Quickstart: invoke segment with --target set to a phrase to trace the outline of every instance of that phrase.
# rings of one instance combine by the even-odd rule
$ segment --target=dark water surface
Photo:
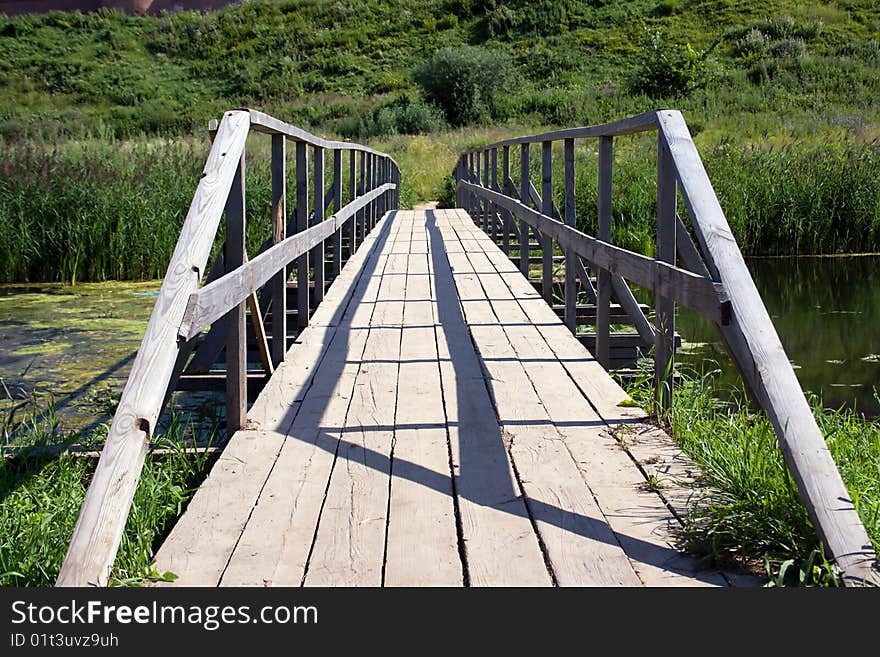
[[[811,257],[746,260],[749,268],[804,390],[820,395],[826,407],[853,406],[867,416],[878,417],[880,412],[876,391],[880,389],[880,256],[850,256],[846,257]],[[678,361],[699,366],[709,360],[717,361],[723,371],[722,384],[738,382],[738,378],[713,326],[687,309],[679,309],[676,327],[684,342]]]

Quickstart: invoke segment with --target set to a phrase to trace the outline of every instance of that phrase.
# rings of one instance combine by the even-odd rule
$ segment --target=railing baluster
[[[573,138],[564,139],[564,178],[565,182],[564,217],[566,224],[576,228],[575,162],[574,155],[575,142]],[[577,324],[577,303],[576,266],[574,260],[578,257],[573,251],[569,250],[565,252],[565,275],[564,298],[565,305],[564,318],[565,324],[572,332],[576,334]]]
[[[358,153],[353,149],[349,151],[349,202],[354,201],[357,197],[356,158]],[[357,248],[356,241],[357,227],[358,221],[357,216],[348,221],[346,225],[346,230],[348,237],[347,259],[351,258]]]
[[[482,184],[484,188],[488,188],[490,186],[489,179],[490,153],[488,149],[484,149],[482,152],[482,167],[481,171],[482,177]],[[489,226],[491,209],[491,203],[488,201],[484,201],[483,206],[483,210],[481,218],[483,231],[491,235]]]
[[[655,292],[655,324],[656,328],[654,357],[655,377],[655,410],[658,418],[665,418],[672,410],[673,377],[674,363],[675,303],[673,299],[661,296]],[[660,261],[674,264],[676,259],[676,200],[677,192],[674,166],[667,146],[658,133],[657,214],[657,241],[656,258]]]
[[[613,137],[601,136],[599,140],[598,218],[597,238],[609,243],[612,239],[612,208],[613,152]],[[612,281],[611,273],[606,269],[598,268],[595,355],[600,364],[607,369],[610,365],[610,305]]]
[[[276,133],[271,139],[271,157],[273,244],[277,244],[285,239],[287,219],[286,198],[286,136]],[[287,319],[286,286],[288,269],[282,266],[271,282],[272,328],[271,357],[275,368],[284,360],[286,349]]]
[[[231,309],[227,316],[228,328],[226,346],[226,394],[227,428],[230,435],[241,428],[246,423],[247,395],[247,368],[246,303],[243,302]],[[245,259],[245,154],[243,150],[226,205],[226,237],[224,258],[227,272],[242,265]]]
[[[530,148],[528,143],[522,143],[521,148],[520,175],[520,198],[522,203],[529,206],[530,173]],[[524,221],[520,219],[520,269],[522,274],[528,278],[529,272],[529,259],[530,255],[529,232],[529,225]]]
[[[297,232],[302,232],[308,228],[309,205],[308,200],[308,169],[307,146],[306,142],[296,141],[296,224]],[[305,328],[309,322],[309,254],[305,253],[297,259],[297,303],[298,313],[297,322],[300,329]]]
[[[510,256],[510,244],[511,216],[508,211],[502,210],[503,232],[503,240],[502,247],[505,254]],[[502,150],[502,180],[499,191],[503,191],[507,185],[507,181],[510,176],[510,150],[509,146],[504,146]]]
[[[366,151],[360,151],[360,164],[358,173],[359,179],[359,196],[363,196],[366,192],[368,159]],[[358,227],[358,243],[361,244],[365,239],[368,208],[358,211],[357,219]]]
[[[496,148],[492,148],[490,155],[491,162],[490,165],[490,184],[492,189],[498,191],[498,180],[497,176],[498,158],[498,153]],[[489,217],[491,224],[491,236],[496,245],[498,241],[498,210],[493,203],[489,203]]]
[[[313,147],[314,171],[313,175],[314,197],[314,224],[323,222],[325,213],[324,198],[325,193],[324,184],[324,149],[319,147]],[[314,275],[314,290],[313,303],[315,308],[323,300],[325,289],[325,245],[323,241],[314,247],[312,254]]]
[[[333,214],[337,213],[343,208],[342,199],[342,151],[339,149],[333,149]],[[342,228],[339,227],[332,238],[333,250],[333,258],[332,275],[334,279],[340,274],[342,263]]]
[[[552,181],[552,141],[542,141],[542,213],[550,217],[554,216]],[[551,305],[553,301],[552,238],[546,235],[540,236],[542,259],[542,297]]]

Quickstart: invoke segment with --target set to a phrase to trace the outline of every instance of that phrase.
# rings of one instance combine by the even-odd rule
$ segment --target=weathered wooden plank
[[[653,129],[657,126],[657,112],[652,111],[646,113],[602,125],[573,128],[548,132],[504,140],[480,148],[495,148],[499,147],[561,140],[572,138],[585,138],[607,136],[617,136],[641,132]],[[465,153],[476,151],[477,149],[464,150]]]
[[[674,342],[675,328],[675,299],[658,293],[655,298],[654,392],[655,402],[655,413],[658,418],[666,419],[672,410],[673,383],[675,346]],[[676,261],[676,213],[677,193],[675,175],[670,155],[661,135],[658,134],[657,149],[657,205],[656,256],[658,260],[674,265]]]
[[[331,189],[333,193],[333,212],[338,213],[342,208],[342,187],[343,183],[342,176],[342,151],[336,148],[333,152],[333,180]],[[335,278],[341,270],[342,264],[342,227],[338,226],[336,231],[333,236],[332,243],[333,255],[331,276]]]
[[[205,267],[228,194],[244,148],[249,124],[247,112],[226,112],[221,122],[163,282],[158,300],[147,326],[142,343],[123,392],[98,464],[82,508],[57,581],[58,586],[103,585],[107,583],[148,447],[177,357],[177,327],[183,314],[188,296],[197,286]]]
[[[727,288],[732,308],[730,326],[721,329],[739,364],[757,384],[754,392],[767,412],[777,434],[784,456],[817,532],[842,570],[846,584],[858,585],[866,581],[878,582],[876,554],[811,412],[770,318],[751,277],[712,187],[683,118],[678,111],[665,110],[658,113],[658,129],[670,153],[678,183],[694,224],[694,228],[710,270]]]
[[[296,207],[297,233],[303,232],[309,229],[309,204],[307,143],[303,142],[297,142],[295,147],[296,155]],[[309,322],[309,253],[307,252],[298,257],[296,265],[297,273],[297,322],[300,329],[305,328]]]
[[[444,244],[439,225],[429,225],[438,314],[437,337],[445,410],[448,426],[464,546],[470,586],[550,585],[551,581],[523,500],[516,486],[501,430],[498,424],[474,348],[462,315],[459,298],[448,259],[442,253],[452,256],[450,240]],[[444,213],[436,223],[441,225],[451,213]]]
[[[572,138],[565,140],[563,150],[565,195],[564,199],[565,209],[565,225],[576,227],[575,158],[574,153],[575,142]],[[577,330],[577,314],[576,263],[578,256],[569,250],[565,255],[565,268],[564,303],[565,312],[564,317],[565,324],[573,333]]]
[[[484,254],[470,253],[456,260],[456,285],[465,282],[467,274],[479,272],[479,282],[460,294],[474,299],[479,292],[486,304],[472,304],[465,307],[465,317],[487,373],[492,396],[529,509],[537,526],[557,583],[564,585],[637,585],[641,583],[594,500],[592,493],[583,480],[537,390],[535,385],[558,389],[561,367],[554,371],[550,364],[522,363],[512,341],[518,330],[522,336],[517,343],[530,339],[525,331],[536,335],[499,275],[490,273],[492,266]],[[580,396],[581,414],[590,413],[589,403]]]
[[[522,203],[527,204],[529,197],[529,188],[531,187],[530,176],[530,148],[528,143],[522,143],[520,150],[520,199]],[[520,218],[520,270],[524,276],[528,276],[529,272],[529,250],[527,246],[529,243],[529,225]],[[515,212],[512,216],[517,216]]]
[[[462,585],[463,567],[459,555],[449,448],[435,329],[436,314],[430,279],[429,254],[410,253],[407,270],[406,301],[401,339],[391,484],[384,584],[392,586],[445,586]],[[424,212],[415,212],[413,219],[412,243],[428,244]]]
[[[319,224],[323,222],[325,217],[325,204],[324,200],[325,190],[324,175],[325,171],[324,150],[316,146],[313,150],[313,172],[314,198],[314,221]],[[313,248],[310,257],[312,265],[314,282],[313,299],[316,308],[323,300],[326,286],[325,275],[325,250],[324,241],[320,240]]]
[[[286,198],[286,184],[287,180],[286,163],[286,138],[282,135],[273,135],[271,143],[271,178],[273,211],[272,215],[273,235],[273,244],[278,244],[286,238],[287,215]],[[286,322],[287,301],[286,286],[288,272],[287,267],[283,265],[271,280],[271,307],[273,312],[271,352],[273,365],[277,367],[283,360],[287,349],[286,342],[287,329]]]
[[[247,365],[246,310],[243,298],[238,304],[231,307],[226,315],[226,321],[228,325],[226,344],[226,424],[228,433],[231,434],[243,427],[246,421],[247,401]],[[226,207],[226,237],[224,253],[224,260],[230,268],[242,265],[246,256],[245,245],[245,205],[245,154],[242,152],[238,169],[235,174]]]
[[[598,208],[598,222],[597,239],[611,244],[612,236],[612,192],[613,170],[613,137],[600,137],[599,144]],[[603,367],[608,368],[610,364],[610,324],[611,274],[607,269],[599,268],[597,285],[596,358]]]
[[[303,337],[314,336],[321,342],[330,331],[334,335],[305,393],[297,413],[287,425],[287,436],[274,467],[243,531],[222,580],[222,585],[298,585],[302,583],[331,473],[368,335],[352,322],[362,302],[371,307],[378,293],[384,259],[376,248],[364,264],[355,289],[340,321],[316,334],[317,323],[303,333]],[[297,374],[304,379],[310,374],[290,367],[287,376],[295,387]],[[331,305],[330,295],[315,316]],[[371,249],[366,242],[355,258]],[[289,356],[281,370],[294,363]],[[267,388],[263,396],[277,393]]]
[[[552,182],[552,141],[542,141],[542,200],[541,213],[550,216],[554,215],[554,209]],[[542,232],[540,236],[542,263],[542,294],[547,303],[553,304],[553,287],[552,283],[553,275],[553,243],[550,235]]]

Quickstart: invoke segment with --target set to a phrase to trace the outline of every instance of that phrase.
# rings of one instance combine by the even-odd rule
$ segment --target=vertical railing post
[[[564,140],[564,176],[565,186],[564,209],[564,220],[566,225],[576,227],[575,161],[574,154],[575,139],[569,138]],[[577,326],[577,303],[576,270],[574,259],[578,257],[573,251],[567,251],[565,255],[565,273],[564,296],[565,307],[564,314],[564,322],[571,332],[576,334]]]
[[[358,172],[359,188],[359,192],[358,196],[363,196],[366,192],[366,187],[367,155],[365,151],[360,151],[360,164]],[[357,241],[360,245],[365,239],[367,216],[367,208],[360,209],[357,215],[358,229],[358,236]]]
[[[553,206],[552,173],[552,141],[543,141],[542,146],[542,205],[541,212],[550,217],[554,217]],[[540,235],[542,258],[542,294],[548,305],[553,303],[553,286],[552,239],[547,235]]]
[[[490,160],[490,154],[489,149],[484,149],[482,152],[482,186],[485,188],[489,188],[490,172],[489,174]],[[482,218],[482,230],[491,235],[489,225],[491,213],[491,203],[485,200],[484,199]]]
[[[655,378],[655,411],[659,419],[668,418],[672,408],[674,358],[675,304],[674,300],[661,296],[655,291],[655,321],[656,331],[654,356]],[[656,258],[660,261],[674,264],[676,259],[676,203],[677,192],[674,166],[666,143],[662,140],[662,134],[658,133],[657,236]]]
[[[356,164],[357,152],[353,149],[349,151],[350,156],[349,161],[349,202],[354,201],[357,197],[357,169]],[[360,213],[356,213],[356,216],[351,218],[346,224],[347,228],[348,242],[347,259],[351,258],[357,248],[356,239],[358,217]]]
[[[365,191],[368,192],[373,189],[373,179],[374,159],[372,153],[366,153]],[[373,201],[367,205],[365,215],[365,232],[371,232],[373,225],[373,218],[375,206],[375,202]]]
[[[475,154],[472,150],[468,155],[468,181],[475,184],[478,180],[477,175],[477,166]],[[472,220],[476,223],[478,220],[478,197],[472,191],[468,195],[468,210]]]
[[[611,204],[613,172],[613,137],[603,135],[599,140],[598,204],[598,230],[597,239],[610,243],[612,238],[612,208]],[[610,320],[611,274],[608,270],[600,268],[598,270],[597,291],[596,330],[595,356],[600,364],[607,369],[610,367]]]
[[[474,183],[480,186],[482,179],[482,159],[480,150],[474,153],[475,163],[475,178]],[[480,196],[475,194],[475,205],[476,211],[474,217],[474,221],[478,226],[482,226],[483,200]]]
[[[271,140],[271,166],[273,243],[277,244],[285,239],[287,218],[286,201],[286,137],[281,134],[273,134]],[[277,367],[283,361],[286,352],[287,312],[286,296],[287,268],[283,266],[271,280],[272,331],[271,354],[273,366]]]
[[[343,208],[342,199],[342,153],[341,149],[333,149],[333,214],[337,213]],[[341,270],[342,262],[342,229],[340,225],[335,232],[332,239],[333,251],[333,258],[332,275],[334,278],[338,276]]]
[[[321,223],[324,219],[325,210],[324,201],[325,190],[324,185],[324,149],[316,146],[313,149],[314,170],[313,175],[314,201],[314,225]],[[325,244],[322,240],[313,249],[314,291],[313,303],[315,307],[323,300],[325,289]]]
[[[521,148],[520,173],[520,200],[524,205],[529,206],[530,177],[530,155],[528,143],[522,143]],[[529,275],[529,259],[530,255],[529,232],[529,225],[524,221],[520,219],[520,271],[527,279]]]
[[[302,232],[308,228],[309,205],[307,143],[297,140],[296,145],[296,224],[297,232]],[[305,328],[309,322],[309,253],[305,252],[297,260],[297,323],[300,329]]]
[[[246,420],[247,398],[247,367],[246,302],[242,302],[227,314],[228,327],[226,345],[226,395],[227,429],[230,436],[244,426]],[[245,259],[245,154],[243,150],[232,184],[226,206],[226,236],[224,261],[228,272],[242,265]]]
[[[498,152],[497,148],[492,148],[490,156],[490,185],[492,190],[498,191],[498,178],[497,174],[498,160]],[[498,241],[498,209],[493,202],[489,204],[490,210],[491,236],[496,245]]]
[[[510,146],[504,145],[502,151],[502,179],[499,191],[506,194],[507,181],[510,177]],[[510,256],[510,234],[512,215],[507,211],[502,211],[503,231],[503,242],[502,247],[505,254]]]
[[[376,155],[376,187],[377,189],[384,183],[384,157]],[[377,222],[384,214],[385,210],[385,195],[381,194],[376,200],[376,218]]]

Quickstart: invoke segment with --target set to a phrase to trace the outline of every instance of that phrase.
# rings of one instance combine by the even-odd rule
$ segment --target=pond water
[[[870,417],[880,417],[880,405],[876,391],[880,389],[880,256],[849,256],[845,257],[749,258],[747,263],[804,390],[819,395],[827,408],[853,407]],[[712,325],[687,309],[679,309],[676,328],[684,340],[678,361],[699,366],[715,360],[722,369],[721,384],[738,382],[738,377]]]

